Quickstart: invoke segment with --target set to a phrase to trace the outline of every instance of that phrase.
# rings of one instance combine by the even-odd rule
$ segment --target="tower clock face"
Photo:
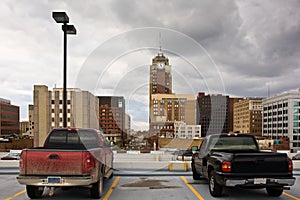
[[[165,65],[163,62],[160,62],[157,64],[159,69],[163,69]]]

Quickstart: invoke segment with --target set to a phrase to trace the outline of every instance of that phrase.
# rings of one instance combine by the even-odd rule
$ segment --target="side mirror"
[[[193,152],[198,151],[198,149],[199,151],[198,146],[192,146],[191,149]]]

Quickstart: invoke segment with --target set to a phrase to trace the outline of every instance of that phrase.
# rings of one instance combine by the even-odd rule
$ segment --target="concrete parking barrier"
[[[188,166],[187,162],[183,161],[170,161],[169,164],[169,170],[172,171],[186,171],[188,170]]]

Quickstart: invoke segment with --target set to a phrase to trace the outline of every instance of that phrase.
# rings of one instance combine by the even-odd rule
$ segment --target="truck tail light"
[[[222,172],[226,172],[227,173],[231,172],[231,162],[227,161],[223,161],[222,164],[222,170],[221,168]]]
[[[23,150],[20,156],[19,164],[19,168],[20,174],[25,174],[25,171],[24,158],[26,154]]]
[[[95,168],[95,161],[89,152],[86,152],[84,155],[84,173],[90,173],[90,170],[94,168]]]
[[[291,172],[293,171],[293,163],[290,159],[288,162],[288,171]]]

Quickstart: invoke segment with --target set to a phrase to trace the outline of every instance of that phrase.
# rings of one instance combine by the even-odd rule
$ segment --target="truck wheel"
[[[214,197],[220,197],[222,194],[223,187],[216,182],[215,173],[215,172],[216,171],[212,170],[209,175],[209,188],[210,194]]]
[[[283,188],[281,187],[267,187],[266,189],[269,196],[277,197],[281,195],[283,192]]]
[[[92,185],[91,192],[91,197],[97,199],[98,199],[102,196],[103,190],[103,177],[101,176],[98,182],[97,182]]]
[[[44,187],[36,186],[26,185],[26,189],[28,197],[32,199],[41,198],[44,191]]]
[[[193,162],[192,163],[192,167],[193,179],[196,180],[200,180],[201,179],[200,174],[198,174],[196,170]]]

